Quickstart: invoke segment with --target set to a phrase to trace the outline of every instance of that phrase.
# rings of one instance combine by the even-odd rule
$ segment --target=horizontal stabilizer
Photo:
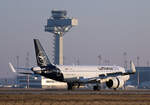
[[[35,75],[33,73],[21,72],[17,72],[20,74],[31,75]]]
[[[33,75],[33,73],[27,72],[17,72],[16,70],[12,64],[12,63],[9,62],[9,66],[12,72],[20,74]],[[29,68],[18,68],[16,69],[25,70],[32,70]]]
[[[31,71],[33,69],[31,68],[15,68],[19,70],[24,70]]]

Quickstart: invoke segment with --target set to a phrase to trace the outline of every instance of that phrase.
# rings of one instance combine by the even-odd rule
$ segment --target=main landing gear
[[[80,86],[80,84],[78,83],[67,83],[67,87],[68,85],[67,89],[70,90],[74,90],[74,88],[79,88]]]
[[[71,83],[67,83],[68,89],[68,90],[72,90],[73,88],[73,84]]]
[[[68,88],[66,89],[71,90],[75,89],[74,88],[74,84],[72,83],[67,83]]]
[[[96,84],[98,85],[93,86],[93,90],[95,91],[99,91],[101,89],[100,85]]]
[[[79,89],[80,85],[80,84],[71,83],[67,83],[67,87],[68,85],[67,89],[70,90],[74,90],[75,87],[78,87]],[[93,90],[95,91],[99,91],[101,88],[102,87],[98,84],[97,84],[93,86]]]

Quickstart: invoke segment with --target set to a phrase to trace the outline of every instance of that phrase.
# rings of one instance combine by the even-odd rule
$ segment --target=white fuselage
[[[111,73],[115,73],[120,72],[125,73],[125,69],[121,67],[117,66],[74,66],[76,65],[72,66],[62,66],[58,65],[60,66],[57,65],[57,66],[61,71],[63,74],[65,82],[66,81],[70,81],[70,82],[78,80],[83,79],[83,80],[91,78],[99,77],[99,75],[103,75],[107,76],[107,74]]]

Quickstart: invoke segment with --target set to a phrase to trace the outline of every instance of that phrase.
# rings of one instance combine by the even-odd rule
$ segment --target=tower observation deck
[[[47,20],[47,25],[45,27],[45,31],[48,32],[53,33],[54,37],[54,64],[61,65],[63,65],[63,37],[65,33],[69,31],[72,27],[72,26],[76,26],[78,23],[77,19],[73,18],[71,18],[67,17],[67,11],[65,10],[52,10],[51,12],[52,16]]]

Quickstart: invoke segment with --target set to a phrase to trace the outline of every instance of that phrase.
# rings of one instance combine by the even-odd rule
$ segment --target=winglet
[[[135,73],[136,71],[136,69],[134,64],[131,60],[130,62],[132,73]]]
[[[12,64],[9,62],[9,66],[12,71],[12,72],[16,73],[16,71]]]

